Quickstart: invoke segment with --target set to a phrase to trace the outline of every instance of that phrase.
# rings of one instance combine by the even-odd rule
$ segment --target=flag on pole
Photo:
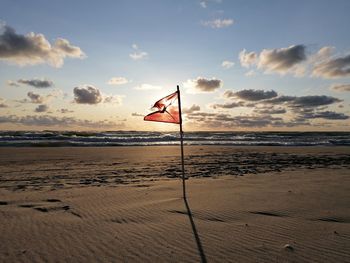
[[[181,119],[180,116],[178,104],[177,102],[178,98],[178,91],[175,92],[157,101],[152,108],[156,108],[158,110],[156,111],[151,113],[144,117],[144,120],[147,121],[163,122],[179,124]]]
[[[177,91],[159,100],[154,104],[153,108],[157,109],[156,111],[145,116],[143,120],[148,121],[162,122],[179,124],[180,130],[180,136],[181,154],[182,176],[183,194],[183,198],[186,200],[185,174],[184,163],[183,136],[182,123],[181,109],[181,105],[180,90],[178,85],[177,87]]]

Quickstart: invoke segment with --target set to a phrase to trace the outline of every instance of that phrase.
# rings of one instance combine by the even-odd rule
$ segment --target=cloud
[[[210,105],[211,108],[216,109],[230,109],[240,107],[246,106],[245,105],[243,101],[239,101],[237,102],[233,102],[221,104],[214,104]]]
[[[125,84],[129,82],[129,80],[124,77],[112,77],[107,83],[107,84],[112,85],[120,85]]]
[[[207,4],[206,1],[200,1],[200,6],[203,8],[207,8]]]
[[[202,112],[198,111],[187,114],[186,120],[192,125],[196,125],[202,128],[220,128],[225,129],[258,127],[256,128],[273,127],[280,127],[315,126],[323,124],[323,122],[314,122],[313,119],[342,120],[348,120],[350,117],[344,113],[335,112],[328,110],[329,106],[343,101],[332,96],[320,95],[298,96],[293,96],[279,95],[275,90],[266,91],[262,90],[244,89],[236,92],[232,90],[226,90],[222,96],[227,101],[223,103],[210,104],[210,108],[214,109],[214,112]],[[243,106],[247,115],[232,115],[227,111],[221,111],[235,108]]]
[[[79,104],[97,104],[101,102],[102,100],[102,96],[100,90],[95,87],[91,85],[84,85],[80,87],[76,87],[73,89],[74,97],[75,102]]]
[[[7,108],[8,106],[5,102],[6,100],[0,97],[0,108]]]
[[[225,60],[225,61],[222,62],[222,67],[226,69],[228,69],[234,66],[234,62]]]
[[[287,48],[273,49],[267,50],[269,49],[263,49],[259,56],[258,68],[264,69],[268,72],[275,72],[280,74],[284,74],[293,70],[295,73],[295,68],[294,68],[297,64],[306,60],[306,53],[305,55],[306,47],[303,45],[294,45]]]
[[[332,84],[331,90],[332,90],[340,92],[350,92],[350,84],[334,84],[333,86]]]
[[[128,55],[134,60],[140,60],[144,59],[148,57],[148,53],[146,52],[141,51],[139,52],[135,52]]]
[[[271,99],[263,101],[263,103],[268,104],[275,104],[275,105],[287,103],[294,101],[296,97],[295,96],[291,96],[281,95],[282,96],[275,97]]]
[[[319,62],[322,61],[326,60],[330,58],[335,49],[335,47],[328,46],[324,46],[326,47],[323,47],[315,54],[311,57],[311,63]]]
[[[71,45],[68,40],[59,38],[52,44],[47,40],[43,34],[36,34],[32,32],[26,35],[17,34],[15,30],[11,27],[6,25],[0,25],[0,47],[0,60],[2,60],[22,66],[29,65],[43,64],[46,63],[54,67],[60,67],[64,64],[64,60],[66,57],[75,58],[84,58],[85,56],[84,52],[79,47]]]
[[[246,90],[241,90],[232,94],[233,93],[228,92],[227,91],[226,96],[233,96],[239,98],[243,100],[251,101],[255,101],[264,100],[276,97],[278,96],[277,92],[273,90],[268,91],[260,90],[248,89],[244,89]]]
[[[69,113],[73,113],[75,111],[64,108],[61,108],[63,109],[57,110],[57,111],[63,114]]]
[[[103,100],[103,103],[107,103],[119,105],[123,105],[122,104],[123,97],[119,95],[107,95],[109,96],[105,96]]]
[[[348,77],[350,76],[350,55],[346,55],[348,56],[326,59],[326,60],[319,63],[316,63],[313,69],[312,74],[313,76],[331,79],[331,78]]]
[[[239,54],[239,59],[242,66],[247,68],[256,63],[257,59],[258,58],[256,53],[254,52],[247,52],[244,48]]]
[[[251,70],[247,72],[246,71],[245,76],[250,77],[256,75],[256,74],[254,70]]]
[[[339,99],[334,97],[323,95],[310,95],[312,96],[308,96],[294,97],[294,99],[289,101],[289,104],[293,105],[291,106],[302,107],[316,107],[333,104],[336,103],[341,102],[343,101]]]
[[[303,116],[303,118],[310,119],[314,119],[319,118],[331,120],[342,120],[349,119],[349,116],[348,116],[343,113],[339,113],[331,111],[323,111],[323,112],[305,113]]]
[[[196,78],[198,79],[194,79],[192,80],[190,79],[183,83],[184,87],[187,88],[188,93],[196,93],[213,92],[215,91],[222,86],[222,80],[216,79],[217,78],[208,79],[201,77]]]
[[[161,86],[157,86],[149,84],[142,84],[135,87],[136,90],[159,90],[163,88]]]
[[[135,112],[131,114],[131,116],[136,117],[143,117],[146,115],[138,113]]]
[[[224,128],[250,127],[259,127],[274,126],[274,122],[283,122],[282,118],[277,118],[267,115],[263,116],[259,115],[254,116],[233,116],[229,114],[215,113],[196,112],[187,116],[188,120],[197,123],[210,127],[217,128],[221,127]]]
[[[45,102],[45,97],[44,97],[39,94],[37,94],[33,92],[28,92],[27,95],[29,98],[31,103],[40,104]],[[24,102],[28,102],[25,100],[21,101]]]
[[[208,2],[216,3],[220,3],[223,1],[221,0],[201,0],[199,3],[202,8],[207,8],[208,6]]]
[[[48,105],[44,104],[42,104],[38,105],[35,109],[35,112],[39,113],[48,111],[49,108]]]
[[[195,104],[194,104],[189,108],[183,108],[182,111],[183,114],[190,114],[197,111],[200,111],[200,106]]]
[[[230,26],[234,24],[234,20],[232,19],[216,19],[208,21],[204,21],[203,20],[202,25],[207,26],[209,27],[219,29],[217,28],[222,28]]]
[[[132,58],[134,60],[140,60],[148,58],[148,53],[139,49],[139,47],[135,44],[133,44],[132,47],[135,51],[134,52],[129,54],[130,58]]]
[[[253,111],[260,114],[268,115],[281,114],[285,114],[287,112],[286,109],[282,108],[275,108],[271,107],[273,108],[257,108]]]
[[[22,117],[17,116],[13,115],[7,116],[0,116],[0,123],[10,123],[23,125],[30,126],[41,126],[45,127],[45,126],[61,128],[63,127],[68,128],[73,126],[85,127],[95,129],[114,129],[123,127],[123,124],[110,121],[106,120],[100,121],[84,120],[71,117],[58,117],[46,115],[29,115]]]
[[[55,84],[52,81],[44,79],[19,79],[18,81],[17,79],[17,84],[23,84],[31,86],[37,88],[49,88],[53,86]]]
[[[248,68],[255,65],[258,68],[263,70],[267,73],[278,73],[282,75],[288,73],[293,73],[297,76],[301,76],[305,74],[306,68],[301,63],[305,61],[305,63],[307,58],[306,53],[306,47],[303,45],[294,45],[286,48],[272,49],[263,49],[259,54],[255,52],[247,52],[244,48],[239,54],[239,59],[242,66]],[[249,74],[252,75],[252,73]]]
[[[16,81],[8,80],[7,83],[7,85],[14,87],[19,87],[20,86]]]

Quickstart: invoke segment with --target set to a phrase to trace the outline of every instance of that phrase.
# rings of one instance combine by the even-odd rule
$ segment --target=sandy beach
[[[0,262],[229,262],[350,262],[350,147],[245,147],[185,146],[188,197],[187,207],[182,197],[181,181],[177,178],[180,174],[179,146],[150,147],[72,148],[0,148]]]

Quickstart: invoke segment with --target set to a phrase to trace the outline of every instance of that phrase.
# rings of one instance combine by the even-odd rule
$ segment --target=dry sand
[[[350,262],[350,148],[346,147],[289,147],[214,147],[194,146],[185,148],[187,172],[192,177],[187,181],[188,207],[181,197],[181,180],[172,177],[179,175],[179,147],[56,148],[0,148],[0,262],[198,262],[206,260],[210,262]]]

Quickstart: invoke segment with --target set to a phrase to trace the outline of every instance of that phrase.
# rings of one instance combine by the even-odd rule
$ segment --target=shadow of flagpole
[[[193,219],[192,213],[191,211],[186,197],[184,197],[184,201],[187,211],[188,216],[190,221],[193,233],[196,241],[197,247],[201,260],[202,263],[206,263],[207,261],[199,236]]]

